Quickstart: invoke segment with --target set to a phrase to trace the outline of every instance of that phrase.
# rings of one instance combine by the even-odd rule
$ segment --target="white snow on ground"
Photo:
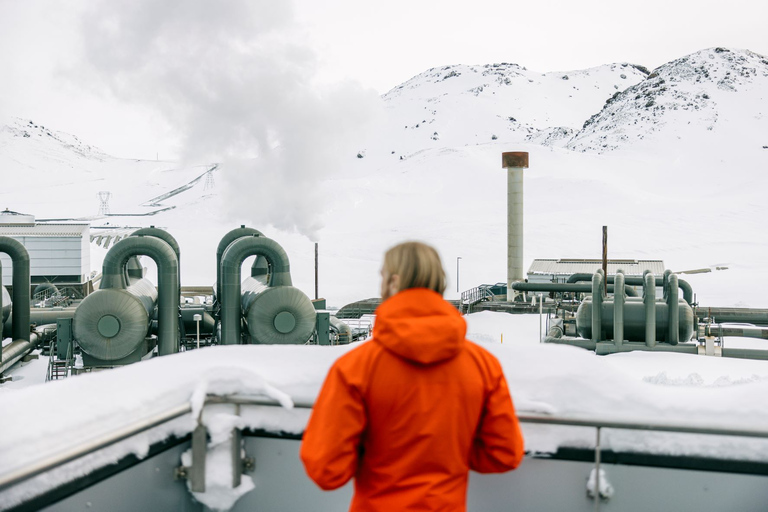
[[[493,352],[502,362],[518,412],[742,428],[763,428],[768,422],[764,398],[768,392],[768,365],[764,362],[677,354],[641,353],[600,356],[579,348],[538,343],[538,316],[484,312],[467,316],[469,337]],[[0,422],[0,466],[9,471],[130,423],[188,401],[198,407],[203,393],[265,395],[290,406],[287,396],[298,403],[313,401],[333,360],[356,345],[332,347],[308,346],[227,346],[208,348],[154,359],[125,367],[0,393],[0,407],[11,421]],[[605,449],[768,461],[768,442],[762,440],[608,430],[601,439]],[[11,504],[129,454],[146,455],[149,445],[170,436],[190,433],[195,424],[189,415],[32,480],[0,495],[1,502]],[[524,425],[527,451],[551,453],[559,446],[594,447],[594,429]],[[309,409],[263,406],[242,408],[241,425],[278,432],[301,433],[308,419]],[[212,444],[224,443],[228,429],[220,426],[233,420],[230,410],[207,408],[204,420],[213,431]]]

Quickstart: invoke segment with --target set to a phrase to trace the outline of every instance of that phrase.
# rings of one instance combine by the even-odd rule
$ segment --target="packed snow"
[[[0,494],[2,503],[15,503],[129,454],[145,456],[151,444],[171,436],[191,433],[204,395],[238,394],[271,398],[276,406],[243,406],[239,418],[223,405],[207,406],[202,419],[211,432],[211,446],[223,452],[232,425],[300,435],[311,410],[291,407],[293,403],[312,403],[330,366],[337,357],[356,347],[352,346],[226,346],[206,348],[158,358],[120,368],[49,383],[0,392],[0,408],[13,420],[0,423],[0,466],[10,471],[39,459],[177,405],[191,402],[194,413],[122,442]],[[740,428],[763,428],[768,422],[768,410],[762,398],[768,393],[768,366],[765,362],[665,353],[639,353],[602,356],[574,347],[538,343],[539,316],[484,312],[467,315],[468,337],[490,350],[502,363],[518,413],[522,413]],[[601,440],[604,449],[760,461],[768,461],[768,440],[606,430]],[[524,425],[527,452],[552,453],[559,446],[594,447],[594,428]],[[225,489],[230,481],[220,475],[211,481],[211,489]],[[56,418],[55,423],[41,418]]]

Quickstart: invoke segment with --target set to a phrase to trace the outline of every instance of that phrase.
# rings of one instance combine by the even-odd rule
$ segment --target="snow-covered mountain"
[[[640,141],[646,141],[645,147],[671,139],[706,140],[727,140],[743,147],[768,145],[768,129],[766,123],[768,112],[768,58],[749,51],[715,48],[697,52],[665,64],[652,72],[642,81],[614,94],[601,110],[588,119],[581,130],[566,143],[568,148],[583,151],[601,152],[616,149]]]
[[[745,50],[709,49],[667,63],[652,72],[635,64],[612,64],[579,71],[538,73],[513,64],[433,67],[382,96],[382,114],[368,133],[359,135],[357,154],[343,155],[339,169],[325,170],[318,186],[323,200],[309,206],[320,247],[320,292],[335,306],[378,294],[378,271],[383,250],[402,239],[425,239],[439,248],[449,272],[449,297],[456,297],[456,258],[461,256],[460,290],[506,279],[506,178],[499,154],[505,151],[529,151],[532,167],[525,173],[525,258],[600,257],[602,225],[609,225],[609,256],[617,258],[659,258],[674,270],[729,267],[725,270],[687,276],[703,304],[767,306],[768,270],[763,262],[768,244],[761,236],[768,213],[764,192],[768,183],[768,67],[766,58]],[[182,284],[210,285],[215,278],[215,248],[224,232],[241,224],[251,225],[281,243],[290,255],[294,283],[310,295],[314,287],[314,241],[299,232],[278,230],[248,206],[297,191],[241,186],[240,175],[249,168],[199,162],[199,166],[181,166],[174,162],[115,159],[75,139],[21,119],[0,130],[0,206],[46,218],[91,218],[95,224],[165,227],[178,239],[183,253]],[[111,217],[99,216],[99,191],[110,191]]]

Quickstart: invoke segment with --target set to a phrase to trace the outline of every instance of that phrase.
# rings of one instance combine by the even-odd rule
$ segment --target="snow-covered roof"
[[[528,274],[559,275],[570,275],[578,273],[593,273],[602,267],[602,260],[594,259],[535,259],[529,268]],[[660,276],[665,270],[663,260],[658,260],[608,259],[607,264],[607,272],[610,276],[620,269],[628,276],[642,276],[645,270],[649,270],[655,275]]]
[[[19,237],[82,237],[89,229],[89,224],[85,223],[76,224],[74,223],[42,223],[33,225],[0,225],[0,236]]]

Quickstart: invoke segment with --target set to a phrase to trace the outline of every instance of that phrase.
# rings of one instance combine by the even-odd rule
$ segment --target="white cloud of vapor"
[[[318,193],[318,181],[338,167],[339,157],[348,157],[350,136],[358,132],[378,106],[376,93],[352,83],[321,87],[314,82],[316,58],[308,47],[299,43],[301,36],[293,22],[290,2],[267,0],[216,1],[212,0],[105,0],[90,6],[83,16],[83,48],[86,59],[85,74],[108,87],[119,98],[159,110],[177,130],[181,142],[180,155],[188,163],[221,162],[228,193],[227,204],[233,217],[250,220],[256,228],[268,223],[284,229],[296,229],[312,238],[319,227],[317,212],[324,199]]]

